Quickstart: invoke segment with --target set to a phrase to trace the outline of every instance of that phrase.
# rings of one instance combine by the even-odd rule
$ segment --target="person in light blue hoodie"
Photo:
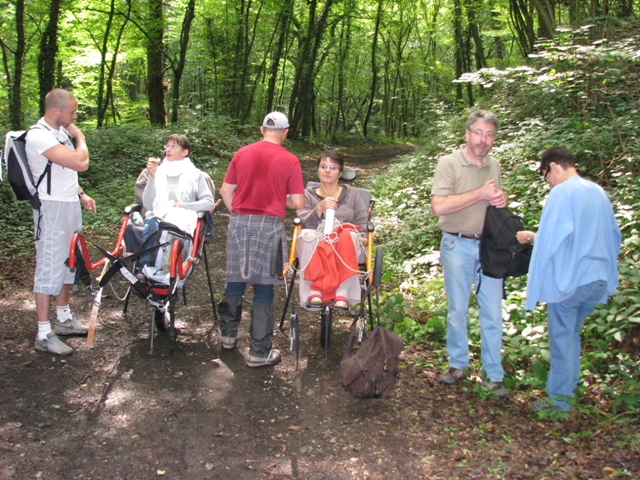
[[[621,235],[609,197],[600,186],[579,176],[576,168],[573,154],[566,147],[551,147],[541,155],[540,172],[549,183],[552,189],[543,209],[537,234],[531,231],[522,231],[517,234],[519,243],[534,243],[529,270],[525,309],[533,310],[538,302],[547,302],[548,328],[550,344],[550,368],[546,385],[548,400],[538,400],[531,405],[534,410],[548,409],[569,410],[579,381],[581,344],[580,331],[585,320],[594,310],[597,303],[606,303],[618,286],[617,260],[621,243]]]

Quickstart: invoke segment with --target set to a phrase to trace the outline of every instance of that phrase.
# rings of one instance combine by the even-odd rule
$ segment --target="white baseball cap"
[[[287,118],[282,112],[275,111],[266,115],[263,121],[263,127],[269,129],[284,129],[289,128],[289,123]]]

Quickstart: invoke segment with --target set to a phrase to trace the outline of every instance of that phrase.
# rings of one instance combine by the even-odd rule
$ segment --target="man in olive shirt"
[[[443,269],[445,290],[448,300],[447,327],[447,350],[449,358],[449,369],[438,378],[441,383],[453,385],[466,376],[464,370],[469,364],[469,352],[466,320],[472,283],[481,287],[476,296],[480,317],[482,367],[486,376],[485,386],[499,397],[507,397],[508,393],[503,385],[503,370],[501,362],[502,330],[502,305],[503,281],[482,274],[479,257],[479,245],[487,206],[492,205],[501,208],[506,206],[506,197],[501,188],[500,166],[497,161],[488,155],[496,136],[499,125],[497,117],[489,111],[476,111],[469,116],[465,133],[467,143],[455,152],[440,159],[436,168],[432,188],[432,210],[439,219],[439,226],[443,231],[440,252],[440,259]]]

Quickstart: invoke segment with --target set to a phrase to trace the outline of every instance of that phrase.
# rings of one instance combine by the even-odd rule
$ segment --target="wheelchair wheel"
[[[373,276],[372,285],[376,287],[380,286],[382,282],[382,276],[383,254],[383,247],[379,245],[376,249],[374,264],[373,271]]]
[[[160,331],[165,331],[169,329],[170,323],[170,318],[168,310],[165,310],[165,312],[162,312],[158,309],[154,309],[154,317],[156,328]]]

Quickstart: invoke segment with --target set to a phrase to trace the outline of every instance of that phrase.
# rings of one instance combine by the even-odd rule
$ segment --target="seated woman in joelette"
[[[147,214],[142,235],[144,239],[156,232],[161,221],[173,224],[182,230],[193,235],[197,221],[197,213],[201,211],[210,211],[214,205],[214,199],[203,172],[194,166],[189,157],[191,150],[190,142],[184,134],[172,134],[167,138],[164,149],[166,158],[159,164],[150,159],[147,164],[147,168],[149,175],[143,194],[143,204],[145,209],[152,213]]]
[[[344,161],[337,152],[325,152],[318,157],[318,177],[320,185],[308,187],[305,191],[305,208],[296,212],[302,221],[302,227],[297,244],[296,253],[301,271],[300,286],[300,301],[303,308],[314,309],[329,304],[338,309],[348,309],[350,303],[359,303],[361,298],[360,286],[358,276],[358,255],[366,241],[367,208],[358,189],[338,183],[344,168]],[[334,209],[337,226],[331,234],[324,235],[324,222],[328,209]]]

